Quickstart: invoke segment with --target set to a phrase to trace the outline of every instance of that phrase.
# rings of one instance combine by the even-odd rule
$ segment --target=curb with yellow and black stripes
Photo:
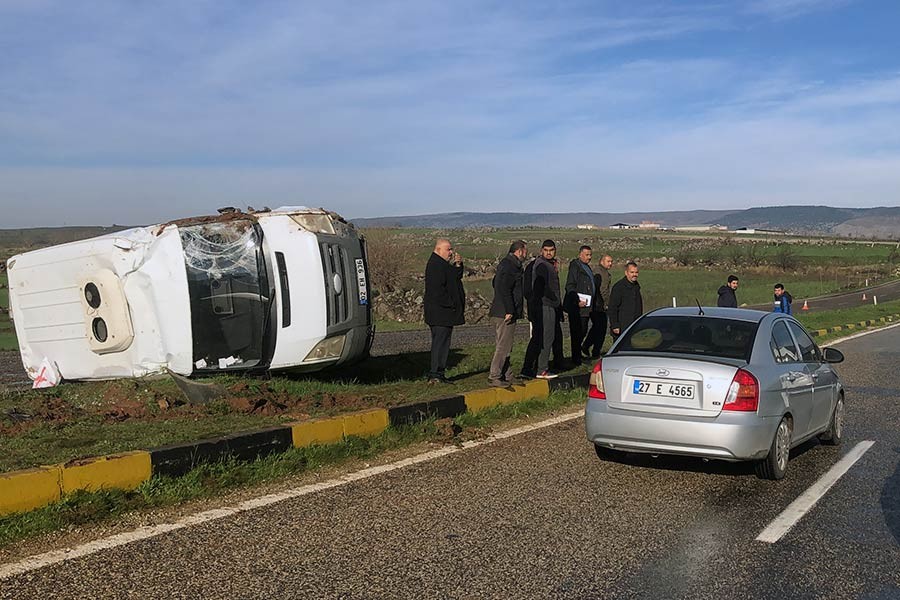
[[[846,324],[825,329],[812,330],[810,333],[813,337],[819,337],[838,332],[851,331],[857,329],[866,329],[867,327],[881,325],[894,322],[896,320],[900,320],[900,314],[894,314],[874,319],[867,320],[856,323]]]
[[[66,463],[0,474],[0,516],[32,510],[58,501],[65,495],[79,490],[96,491],[103,489],[133,490],[155,475],[181,476],[200,464],[230,459],[251,460],[295,448],[338,443],[350,436],[373,437],[389,428],[418,423],[434,418],[452,418],[465,413],[475,413],[497,406],[538,398],[546,398],[554,391],[588,387],[589,374],[581,374],[546,380],[533,380],[523,385],[474,391],[438,399],[384,409],[374,409],[182,444],[174,444],[153,449],[70,461]]]

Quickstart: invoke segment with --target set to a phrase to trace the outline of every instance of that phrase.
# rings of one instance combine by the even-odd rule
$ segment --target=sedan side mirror
[[[843,353],[836,349],[831,347],[824,348],[824,358],[825,362],[830,363],[840,363],[844,361],[844,357]]]

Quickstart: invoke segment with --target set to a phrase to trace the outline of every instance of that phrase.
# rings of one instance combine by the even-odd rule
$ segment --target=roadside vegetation
[[[371,438],[350,437],[338,444],[293,449],[250,462],[227,461],[201,465],[182,477],[154,477],[133,491],[107,490],[96,492],[76,492],[51,505],[32,511],[0,518],[0,547],[42,534],[116,519],[129,512],[165,507],[205,498],[213,498],[231,490],[274,482],[329,466],[347,465],[356,460],[370,460],[386,452],[420,444],[460,443],[489,436],[498,425],[573,409],[584,403],[583,391],[555,392],[545,399],[534,399],[514,404],[499,406],[474,414],[465,414],[453,419],[430,420],[416,425],[389,428],[379,436]]]
[[[223,396],[206,404],[190,404],[169,377],[103,382],[70,383],[44,390],[0,391],[0,472],[63,462],[73,459],[161,446],[377,407],[384,408],[443,397],[486,387],[493,346],[485,345],[451,351],[448,374],[455,384],[425,385],[423,375],[429,369],[429,353],[412,353],[371,358],[339,374],[329,373],[299,377],[274,377],[270,379],[231,376],[206,379],[202,382],[220,386]],[[520,342],[513,348],[512,364],[521,366],[526,345]],[[568,373],[587,372],[587,364]]]
[[[854,329],[845,330],[816,337],[816,342],[820,344],[853,334],[870,327],[868,326],[859,326],[860,321],[878,320],[884,317],[900,314],[900,300],[887,302],[880,303],[876,306],[869,304],[853,308],[841,309],[819,312],[805,312],[795,311],[795,316],[808,330],[827,329],[838,326],[844,326],[848,324],[855,325]],[[885,325],[879,322],[876,327]],[[895,317],[894,322],[900,322]]]
[[[524,239],[534,255],[545,238],[556,240],[561,264],[561,280],[565,278],[570,260],[576,256],[580,245],[587,244],[594,248],[595,264],[601,254],[608,253],[614,257],[613,278],[620,279],[625,261],[634,260],[641,266],[640,279],[646,310],[671,305],[673,296],[679,306],[694,304],[698,299],[702,305],[715,305],[717,289],[732,272],[740,276],[739,303],[756,306],[771,302],[773,284],[780,282],[798,299],[854,289],[900,277],[900,249],[897,242],[878,242],[828,238],[773,236],[769,237],[665,232],[525,228],[521,229],[448,230],[403,229],[371,229],[365,231],[369,242],[377,324],[380,331],[426,327],[422,321],[421,298],[423,291],[422,271],[437,237],[448,237],[465,259],[466,271],[464,282],[467,294],[467,324],[485,323],[492,293],[491,282],[495,265],[514,239]],[[377,273],[387,273],[390,277],[379,279]]]

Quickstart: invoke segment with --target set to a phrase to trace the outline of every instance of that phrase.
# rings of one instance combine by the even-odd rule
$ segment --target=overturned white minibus
[[[10,308],[24,366],[32,380],[41,376],[41,365],[50,364],[62,379],[76,380],[138,377],[169,370],[184,375],[251,370],[316,370],[357,360],[367,356],[373,337],[369,299],[365,240],[352,225],[331,211],[301,207],[284,207],[273,210],[243,212],[224,208],[219,215],[187,219],[125,231],[16,255],[7,261]]]

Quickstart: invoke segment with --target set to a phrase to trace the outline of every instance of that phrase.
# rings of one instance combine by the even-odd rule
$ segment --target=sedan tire
[[[840,394],[834,408],[828,430],[819,436],[820,441],[828,445],[836,446],[840,444],[842,440],[843,428],[844,402],[844,395]]]
[[[783,478],[786,472],[791,445],[792,428],[790,419],[784,417],[779,424],[773,440],[767,457],[756,464],[756,470],[757,474],[760,478],[773,480],[779,480]]]

